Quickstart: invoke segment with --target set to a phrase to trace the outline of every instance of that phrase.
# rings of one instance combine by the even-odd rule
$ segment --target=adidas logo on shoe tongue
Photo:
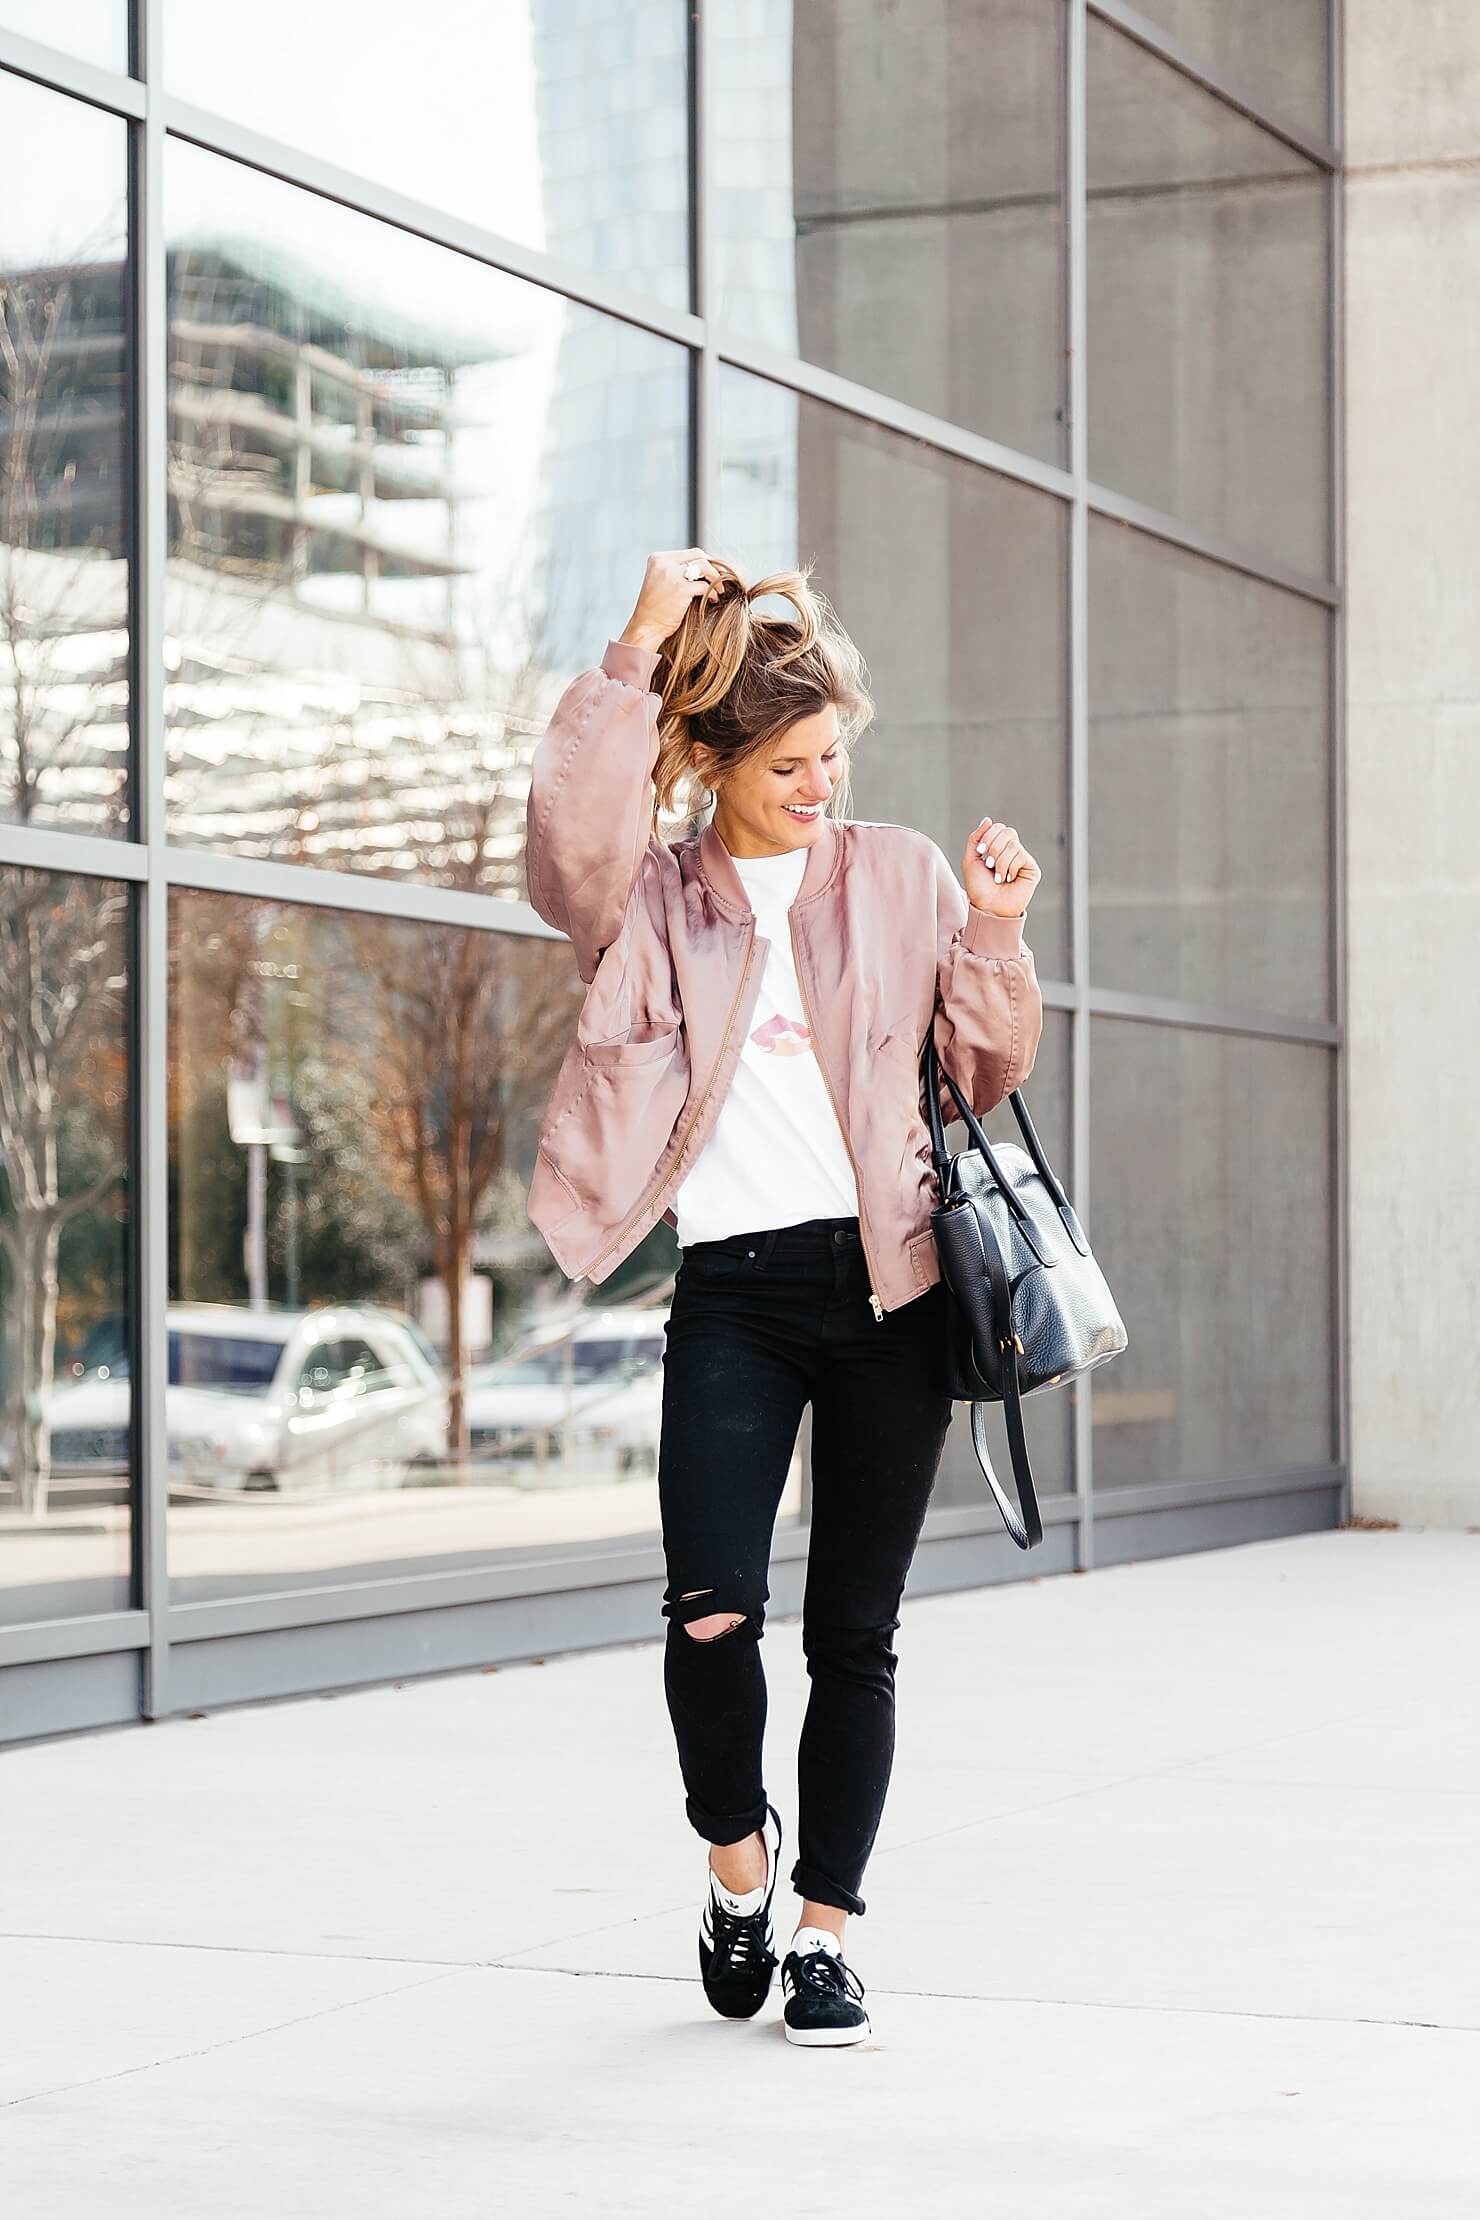
[[[800,1953],[805,1953],[818,1948],[824,1949],[835,1955],[841,1955],[841,1944],[838,1938],[831,1930],[813,1926],[802,1926],[795,1933],[790,1948]]]
[[[749,1891],[738,1893],[732,1892],[719,1881],[718,1877],[711,1874],[714,1895],[726,1910],[737,1916],[750,1916],[760,1909],[765,1893],[765,1883],[758,1884]]]

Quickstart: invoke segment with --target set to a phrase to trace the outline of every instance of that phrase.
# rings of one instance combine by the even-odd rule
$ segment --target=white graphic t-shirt
[[[680,1245],[825,1217],[856,1216],[858,1209],[856,1179],[825,1079],[815,1055],[794,966],[788,911],[801,885],[809,849],[802,847],[765,858],[731,858],[756,917],[756,937],[769,943],[749,1031],[714,1128],[698,1159],[680,1182],[673,1202]]]

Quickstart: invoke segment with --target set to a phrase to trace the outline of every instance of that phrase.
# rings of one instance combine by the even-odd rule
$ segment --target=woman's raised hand
[[[1041,876],[1040,867],[1019,841],[1016,829],[985,816],[968,838],[961,872],[969,902],[977,909],[1003,918],[1022,917]]]
[[[676,631],[692,601],[699,597],[714,598],[722,588],[719,574],[701,547],[691,547],[674,551],[656,551],[648,557],[644,579],[632,617],[620,637],[626,644],[657,649]],[[700,565],[701,575],[693,579],[684,574],[688,564]]]

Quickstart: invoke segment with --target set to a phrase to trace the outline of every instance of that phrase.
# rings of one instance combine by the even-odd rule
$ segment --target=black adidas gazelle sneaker
[[[748,2018],[758,2012],[768,1996],[777,1962],[773,1944],[772,1905],[779,1866],[782,1829],[775,1807],[769,1804],[761,1831],[768,1859],[765,1881],[741,1895],[725,1889],[711,1867],[699,1934],[699,1958],[705,1994],[715,2010],[725,2017]]]
[[[783,2020],[785,2037],[791,2042],[814,2047],[842,2045],[862,2041],[871,2034],[871,2023],[862,2002],[864,1987],[856,1973],[846,1965],[837,1937],[819,1927],[801,1927],[782,1963]]]

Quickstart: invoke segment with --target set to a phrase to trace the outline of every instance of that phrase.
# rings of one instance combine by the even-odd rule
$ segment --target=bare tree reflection
[[[435,1269],[445,1288],[448,1320],[449,1454],[458,1462],[467,1456],[465,1290],[475,1244],[498,1177],[510,1165],[515,1139],[549,1089],[572,1030],[577,1004],[569,952],[563,944],[458,928],[407,927],[393,921],[356,917],[352,927],[359,969],[372,995],[377,1120],[388,1174],[419,1211]]]
[[[105,1088],[120,1106],[123,1098],[126,889],[116,884],[15,868],[0,874],[0,1235],[9,1280],[5,1323],[10,1359],[5,1423],[13,1486],[23,1509],[44,1517],[50,1486],[50,1446],[46,1410],[55,1368],[60,1242],[67,1222],[96,1207],[126,1172],[121,1108],[107,1109]],[[81,1187],[69,1192],[73,1168],[64,1163],[59,1134],[64,1106],[95,1097],[95,1133],[104,1140],[105,1162]]]

